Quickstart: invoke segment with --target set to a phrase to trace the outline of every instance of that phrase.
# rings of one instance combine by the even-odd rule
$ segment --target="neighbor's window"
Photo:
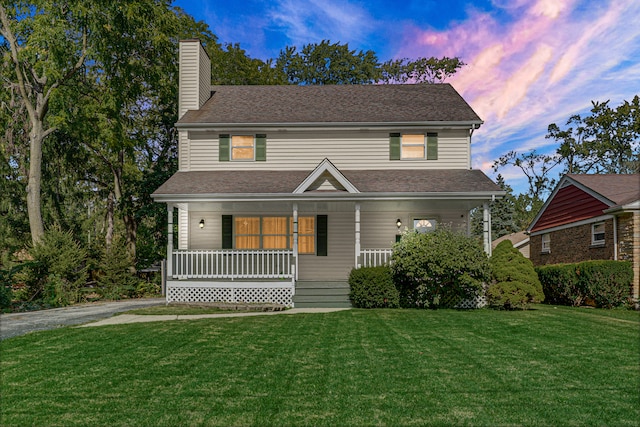
[[[292,217],[283,216],[279,217],[271,216],[239,217],[235,216],[234,221],[235,233],[234,237],[236,249],[291,249],[293,245],[293,221]],[[313,254],[315,251],[315,217],[298,217],[298,233],[299,240],[298,254]]]
[[[603,223],[592,224],[592,245],[603,245],[605,242],[605,224]]]
[[[413,222],[414,230],[415,230],[420,233],[435,231],[436,227],[436,220],[434,219],[414,219]]]
[[[254,135],[233,135],[231,138],[231,160],[254,160],[255,156],[255,152],[254,148],[255,146]]]
[[[546,252],[546,253],[550,252],[550,234],[548,233],[542,235],[542,252]]]
[[[403,134],[401,138],[401,155],[402,159],[425,159],[425,134]]]

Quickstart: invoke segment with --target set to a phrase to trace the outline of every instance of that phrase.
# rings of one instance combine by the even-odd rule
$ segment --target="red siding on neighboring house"
[[[610,208],[608,205],[599,200],[573,185],[569,185],[560,189],[537,222],[531,232],[571,223],[582,220],[599,216],[603,214],[603,210]]]

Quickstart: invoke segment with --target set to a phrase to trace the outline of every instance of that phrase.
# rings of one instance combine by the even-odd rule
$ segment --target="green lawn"
[[[66,328],[9,339],[1,343],[2,399],[0,425],[182,426],[203,425],[436,425],[637,426],[640,419],[640,315],[636,312],[535,306],[536,310],[511,312],[484,310],[471,311],[355,310],[323,314],[302,314],[137,324],[90,328]]]

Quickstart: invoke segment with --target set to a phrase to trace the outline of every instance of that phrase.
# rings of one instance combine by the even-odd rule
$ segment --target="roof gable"
[[[310,124],[360,124],[425,123],[454,124],[478,127],[483,122],[467,103],[450,84],[430,84],[406,85],[348,85],[296,86],[290,85],[274,86],[212,86],[212,97],[198,110],[190,110],[178,121],[178,126],[216,125],[281,124],[297,125]]]
[[[604,211],[619,204],[624,204],[638,199],[640,194],[640,188],[638,184],[639,175],[616,175],[612,174],[602,175],[589,175],[567,174],[562,178],[529,227],[529,231],[534,232],[587,219],[603,215]]]
[[[292,193],[298,194],[310,191],[345,191],[351,193],[358,193],[358,190],[326,157],[302,182]]]

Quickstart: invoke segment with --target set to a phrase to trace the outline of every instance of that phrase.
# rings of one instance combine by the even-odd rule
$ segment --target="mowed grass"
[[[181,426],[286,425],[414,425],[637,426],[640,419],[640,318],[638,312],[559,308],[538,305],[535,310],[511,312],[490,311],[353,310],[323,314],[305,314],[179,321],[86,328],[66,328],[9,339],[0,344],[2,378],[1,425]]]

